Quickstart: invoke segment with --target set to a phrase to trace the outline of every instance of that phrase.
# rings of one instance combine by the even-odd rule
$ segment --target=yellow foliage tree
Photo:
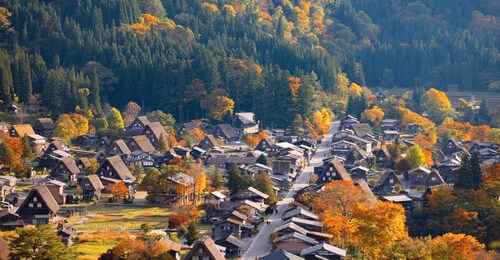
[[[384,117],[384,113],[383,110],[376,106],[373,107],[373,108],[365,110],[361,115],[360,120],[363,122],[370,123],[376,125],[380,124],[382,121]]]
[[[290,76],[289,81],[289,86],[293,96],[296,96],[298,90],[302,84],[302,82],[300,78],[296,77]]]
[[[450,113],[451,108],[451,104],[448,98],[445,93],[436,89],[430,88],[421,98],[421,105],[424,110],[428,113],[430,117],[440,121]]]
[[[360,96],[361,96],[362,88],[357,84],[353,82],[349,87],[348,90],[349,95]]]
[[[478,242],[477,239],[469,235],[461,234],[457,234],[447,233],[443,235],[435,238],[431,241],[430,248],[433,259],[466,260],[471,259],[475,259],[475,257],[479,251],[484,249],[484,245]]]
[[[402,125],[406,127],[407,126],[412,123],[418,125],[421,129],[421,130],[425,132],[429,132],[434,126],[435,128],[435,124],[427,118],[420,115],[412,111],[408,110],[407,110],[405,114],[403,116],[401,120]]]

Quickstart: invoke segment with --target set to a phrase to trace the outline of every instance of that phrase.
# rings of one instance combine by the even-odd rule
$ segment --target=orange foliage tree
[[[441,236],[435,238],[431,242],[431,247],[430,245],[431,254],[433,259],[475,259],[477,252],[484,249],[484,245],[478,242],[477,239],[469,235],[461,234],[457,234],[447,233]]]
[[[120,182],[116,183],[109,183],[106,189],[112,194],[114,199],[117,200],[115,199],[125,198],[128,194],[129,189],[128,188],[125,184],[124,182]]]
[[[332,181],[325,185],[322,192],[313,200],[313,210],[320,218],[328,232],[334,236],[333,241],[344,246],[351,241],[354,230],[352,224],[352,220],[357,203],[366,203],[366,199],[363,192],[350,181]]]
[[[322,110],[318,110],[313,113],[313,117],[314,123],[316,126],[317,132],[322,134],[323,135],[327,133],[330,125],[332,122],[332,113],[329,109],[325,108],[320,109]]]
[[[408,110],[406,110],[406,112],[403,116],[401,120],[402,125],[406,127],[410,124],[412,123],[418,125],[421,129],[421,130],[425,132],[429,132],[434,126],[435,128],[435,124],[427,118],[420,115],[412,111]]]
[[[449,114],[451,109],[451,104],[447,97],[445,93],[434,88],[430,88],[426,93],[422,95],[421,100],[421,105],[424,110],[433,118],[439,121]]]
[[[192,133],[193,133],[196,139],[196,140],[198,143],[204,139],[206,135],[204,132],[197,128],[196,128],[194,129],[193,129]]]
[[[376,125],[380,124],[382,121],[384,117],[384,113],[383,110],[376,106],[373,107],[373,108],[365,110],[366,111],[362,112],[360,119],[362,122],[369,123]]]
[[[406,218],[402,205],[391,202],[378,201],[373,207],[367,207],[366,204],[356,204],[353,221],[355,226],[354,238],[353,242],[368,256],[368,259],[377,259],[381,257],[385,248],[390,247],[397,243],[399,241],[408,237],[408,234],[405,222]]]
[[[296,77],[290,76],[289,81],[289,86],[293,96],[296,96],[298,90],[302,84],[302,82],[300,78]]]

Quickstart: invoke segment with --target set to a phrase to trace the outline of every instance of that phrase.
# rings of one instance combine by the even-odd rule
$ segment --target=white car
[[[5,202],[1,202],[1,206],[2,208],[6,208],[10,210],[11,209],[13,208],[13,205],[9,204],[11,203]]]

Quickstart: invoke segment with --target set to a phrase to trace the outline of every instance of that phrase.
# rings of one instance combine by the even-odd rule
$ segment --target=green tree
[[[94,68],[91,72],[90,77],[89,100],[90,105],[95,109],[98,115],[102,115],[102,109],[100,97],[100,88],[98,75],[96,69]]]
[[[262,192],[268,195],[269,195],[268,202],[272,204],[273,203],[277,201],[276,195],[274,190],[272,181],[266,173],[259,173],[261,174],[257,174],[254,178],[254,185],[253,187]]]
[[[231,193],[231,194],[235,194],[241,190],[242,188],[242,181],[243,181],[241,173],[237,165],[233,164],[230,168],[228,175],[228,181],[227,186]]]
[[[210,166],[211,169],[210,174],[211,186],[216,189],[221,189],[223,186],[223,180],[222,175],[219,169],[213,165]]]
[[[83,171],[86,175],[90,175],[95,173],[99,167],[99,163],[96,158],[90,158],[89,161],[89,166],[85,167],[83,170]]]
[[[73,257],[63,244],[62,245],[61,239],[54,231],[51,226],[47,225],[37,227],[33,226],[28,226],[23,228],[19,228],[15,230],[18,237],[11,241],[10,245],[11,251],[10,255],[11,259],[40,259],[45,260],[73,259]]]
[[[482,177],[481,162],[477,151],[473,151],[470,161],[470,167],[472,178],[473,188],[476,190],[480,189],[481,183],[483,182]]]
[[[112,130],[118,130],[116,131],[123,130],[124,126],[124,124],[122,116],[119,110],[115,108],[112,108],[108,116],[107,115],[108,128]]]
[[[0,145],[0,164],[1,164],[5,166],[12,166],[15,160],[15,155],[11,148],[7,143],[3,142],[1,142]]]
[[[462,155],[461,168],[458,170],[455,181],[454,186],[455,189],[473,189],[474,187],[474,178],[472,174],[472,171],[470,162],[470,158],[468,154],[464,153],[463,157]]]
[[[406,154],[406,159],[411,170],[412,169],[421,166],[426,166],[425,155],[422,149],[417,145],[415,145],[410,148]]]
[[[480,120],[485,123],[489,123],[491,116],[490,118],[490,113],[489,109],[488,104],[485,98],[483,97],[479,108],[478,115]]]
[[[269,162],[267,157],[264,155],[262,154],[257,158],[256,163],[259,163],[264,165],[269,166]]]
[[[22,152],[21,157],[23,160],[25,164],[26,160],[27,159],[31,159],[33,156],[32,150],[30,145],[29,142],[29,138],[26,134],[25,136],[23,136],[21,140],[22,142]]]
[[[186,235],[185,234],[186,239],[186,243],[187,245],[191,245],[198,239],[199,235],[199,231],[197,230],[197,226],[195,222],[196,221],[191,221],[188,226],[188,229]]]

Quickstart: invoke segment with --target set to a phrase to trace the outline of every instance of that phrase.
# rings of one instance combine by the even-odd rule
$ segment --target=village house
[[[204,204],[211,204],[216,206],[214,207],[220,208],[220,204],[228,197],[219,191],[212,191],[212,192],[204,196]]]
[[[27,124],[18,124],[16,125],[12,125],[9,131],[9,136],[12,137],[17,137],[21,138],[25,136],[35,135],[36,134],[33,129],[31,125]]]
[[[36,134],[47,137],[52,137],[56,128],[54,123],[52,119],[50,118],[39,118],[33,125],[33,130],[34,130]]]
[[[302,250],[300,256],[307,260],[325,259],[332,260],[342,260],[344,259],[346,255],[346,251],[337,247],[331,245],[326,243],[322,243]]]
[[[429,169],[422,167],[415,167],[417,168],[410,169],[408,172],[408,176],[410,181],[410,185],[415,186],[422,186],[425,184],[425,180],[430,173],[431,172]]]
[[[344,140],[353,143],[357,145],[362,149],[368,154],[371,154],[372,152],[372,142],[368,140],[366,140],[360,137],[354,135],[350,135],[343,139]]]
[[[63,158],[59,160],[58,161],[52,169],[50,176],[53,179],[59,180],[65,182],[74,182],[78,179],[77,178],[78,175],[81,171],[76,164],[73,158]]]
[[[93,148],[96,142],[96,135],[86,133],[88,134],[84,134],[72,139],[71,142],[73,145],[82,147],[88,149],[89,149]]]
[[[202,139],[198,145],[198,147],[199,147],[204,150],[209,150],[219,146],[222,145],[222,141],[220,139],[216,139],[213,135],[206,135],[203,140]]]
[[[28,194],[23,202],[19,207],[15,213],[23,218],[24,222],[28,224],[39,225],[49,224],[56,216],[56,214],[60,208],[53,196],[51,194],[48,188],[44,185],[40,185],[32,189]]]
[[[445,182],[437,170],[433,169],[426,178],[424,182],[425,187],[429,187],[441,185],[445,184]]]
[[[362,137],[368,135],[366,134],[373,135],[373,131],[370,125],[365,123],[359,123],[357,124],[353,124],[348,128],[351,129],[354,133],[355,136]]]
[[[100,138],[98,143],[98,147],[99,149],[103,149],[106,150],[112,142],[112,141],[108,136],[104,136]]]
[[[21,216],[6,209],[3,209],[0,213],[0,231],[14,230],[17,228],[23,227],[25,225],[23,220]]]
[[[273,242],[273,247],[278,250],[284,250],[294,254],[299,255],[303,249],[305,249],[318,244],[318,242],[312,238],[297,232],[293,232],[276,238]]]
[[[442,152],[444,156],[449,157],[455,155],[462,156],[463,153],[468,153],[468,151],[458,142],[454,140],[451,139],[444,143],[444,144],[441,148],[441,152]]]
[[[349,142],[344,139],[345,140],[342,140],[332,143],[331,147],[331,154],[343,157],[345,158],[350,151],[356,144],[351,142]]]
[[[350,126],[355,124],[359,124],[359,121],[354,117],[350,115],[348,115],[340,119],[339,131],[340,130],[346,129],[350,128]]]
[[[112,156],[114,157],[109,157],[104,160],[96,171],[95,174],[99,176],[104,186],[106,186],[111,183],[117,183],[123,181],[128,185],[132,185],[135,181],[135,177],[131,173],[125,164],[119,156]]]
[[[279,148],[277,147],[275,147],[275,143],[273,138],[269,137],[268,137],[261,139],[261,140],[257,145],[255,148],[255,150],[259,150],[260,151],[265,152],[271,155],[279,152]]]
[[[7,107],[7,112],[9,115],[16,116],[20,114],[22,110],[20,107],[14,104]]]
[[[383,119],[381,123],[381,129],[384,130],[399,130],[400,126],[400,124],[399,120],[393,119]]]
[[[243,245],[243,241],[232,235],[230,235],[225,238],[220,238],[222,239],[215,240],[215,244],[216,244],[225,248],[225,256],[228,257],[236,257],[240,256],[241,252],[241,249]]]
[[[203,259],[212,260],[225,260],[224,254],[219,250],[219,248],[209,236],[204,235],[198,239],[194,244],[191,249],[185,257],[185,260],[205,260]]]
[[[56,201],[58,205],[62,205],[66,204],[67,195],[64,190],[64,189],[67,185],[66,183],[56,180],[50,180],[48,181],[43,183],[49,190],[52,196]]]
[[[398,185],[402,186],[401,182],[395,172],[391,170],[387,170],[381,177],[378,182],[378,187],[379,191],[384,192],[391,192],[394,188],[397,184]]]
[[[282,220],[286,221],[294,217],[305,219],[313,220],[317,221],[319,220],[319,216],[314,213],[310,211],[300,207],[296,207],[286,211],[284,213],[282,216]]]
[[[361,165],[367,165],[367,161],[368,157],[365,152],[365,151],[360,148],[358,147],[360,146],[354,145],[350,150],[345,157],[345,159],[344,163],[347,168],[350,168],[354,166]]]
[[[395,138],[398,138],[400,134],[399,133],[397,130],[384,130],[382,136],[383,140],[388,141],[393,141],[397,139]]]
[[[252,175],[253,176],[257,174],[265,174],[269,175],[272,174],[272,168],[268,166],[259,163],[255,163],[255,164],[246,165],[242,165],[239,167],[241,172],[245,172]],[[248,158],[250,157],[245,157]]]
[[[8,195],[12,193],[15,193],[16,188],[17,178],[13,176],[0,176],[0,201],[6,201]]]
[[[264,203],[264,200],[268,199],[269,197],[270,196],[252,187],[247,188],[247,189],[240,191],[232,196],[231,197],[231,201],[238,201],[251,200],[255,202]]]
[[[83,178],[79,184],[82,190],[82,196],[84,201],[89,201],[94,199],[99,200],[101,196],[101,193],[104,188],[104,186],[98,176],[94,174],[93,174]]]
[[[215,128],[213,132],[213,136],[217,138],[221,139],[225,142],[234,142],[238,140],[239,138],[238,132],[237,132],[233,129],[231,125],[227,124],[220,124],[215,127]]]
[[[176,154],[182,157],[182,159],[185,159],[191,157],[190,153],[191,151],[191,149],[187,147],[180,146],[176,146],[172,148],[175,153]]]
[[[193,177],[183,173],[179,173],[172,177],[167,177],[167,180],[170,180],[172,182],[172,186],[171,193],[168,197],[169,201],[171,202],[179,200],[184,204],[188,202],[193,200],[195,195],[194,190],[194,182]]]
[[[454,183],[455,178],[458,171],[461,167],[461,158],[457,156],[452,156],[451,158],[447,158],[439,163],[437,164],[436,168],[446,183]]]
[[[165,246],[169,251],[168,250],[169,255],[173,257],[175,259],[181,259],[181,251],[190,248],[189,246],[180,244],[180,243],[175,242],[168,238],[164,237],[160,237],[158,241],[158,243],[159,243]]]
[[[373,152],[373,154],[375,158],[376,163],[381,166],[390,166],[392,163],[391,155],[390,154],[386,147],[382,147],[375,149]]]
[[[292,222],[288,222],[286,223],[281,225],[276,228],[275,228],[273,232],[277,234],[278,236],[282,236],[287,234],[297,232],[301,234],[306,235],[309,231],[306,229]]]
[[[154,147],[158,147],[160,140],[167,141],[168,134],[163,126],[160,122],[153,122],[147,125],[146,125],[141,135],[145,135],[152,145]]]
[[[199,147],[193,147],[193,148],[190,153],[191,157],[195,160],[205,159],[207,155],[207,151]]]
[[[267,255],[260,257],[259,260],[304,260],[304,258],[283,250],[277,250],[273,252],[272,252]]]
[[[62,243],[65,245],[63,246],[69,247],[74,244],[72,240],[74,236],[76,236],[77,233],[72,230],[64,228],[62,229],[57,231],[57,234],[61,237]]]
[[[309,231],[314,231],[321,232],[324,224],[322,222],[314,220],[304,219],[296,217],[293,217],[284,222],[285,223],[290,223],[288,222],[294,223],[299,226]]]
[[[334,180],[338,180],[351,181],[351,177],[350,176],[344,167],[343,163],[340,160],[334,159],[327,163],[318,177],[318,179],[316,183],[321,184],[329,183],[330,181]]]
[[[132,136],[141,135],[141,134],[145,128],[145,127],[151,123],[149,119],[145,116],[137,116],[132,123],[125,127],[124,136]]]
[[[122,159],[125,159],[129,157],[131,153],[131,152],[124,140],[120,139],[113,141],[113,142],[109,147],[107,151],[107,156],[115,156],[117,155],[122,157]],[[138,142],[136,141],[134,140],[134,142]]]
[[[369,169],[365,167],[361,166],[357,166],[357,167],[352,168],[349,172],[351,176],[352,179],[362,179],[366,181],[367,181],[367,176],[369,172]]]
[[[234,218],[228,217],[227,217],[215,223],[213,226],[212,232],[215,240],[222,239],[220,238],[225,238],[230,235],[232,235],[236,237],[237,238],[241,238],[242,227],[244,223],[240,220]]]
[[[46,138],[40,135],[36,134],[32,135],[29,135],[28,137],[28,141],[33,151],[38,154],[38,152],[42,151],[46,144]]]
[[[240,113],[235,113],[235,115],[232,120],[231,124],[234,129],[238,130],[239,134],[254,134],[259,132],[259,125],[256,121],[255,118],[255,114],[250,112],[238,112]]]
[[[380,199],[383,201],[386,201],[391,202],[402,205],[405,210],[405,211],[410,212],[413,210],[413,200],[409,197],[405,195],[390,195],[386,196],[382,196]]]
[[[129,149],[129,151],[133,152],[137,150],[147,153],[152,153],[155,151],[155,147],[145,135],[138,135],[140,136],[135,136],[131,137],[127,144],[127,146]]]

